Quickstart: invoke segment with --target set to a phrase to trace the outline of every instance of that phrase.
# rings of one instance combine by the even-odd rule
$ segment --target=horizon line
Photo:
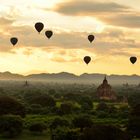
[[[118,74],[112,73],[112,74],[98,73],[87,73],[77,74],[70,72],[65,72],[65,71],[53,73],[45,72],[36,73],[24,74],[16,73],[8,71],[3,71],[5,72],[0,72],[1,73],[8,73],[15,74],[23,76],[27,77],[25,76],[33,75],[46,74],[56,74],[65,73],[72,74],[76,76],[80,76],[84,74],[89,74],[87,75],[93,74],[97,74],[109,76],[113,75],[122,76],[140,76],[140,75],[136,74]]]

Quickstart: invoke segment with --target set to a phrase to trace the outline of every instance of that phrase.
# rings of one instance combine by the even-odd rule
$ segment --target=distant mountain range
[[[97,74],[99,73],[89,74],[85,73],[79,76],[78,76],[74,74],[65,72],[57,73],[53,73],[51,74],[47,73],[35,74],[31,74],[27,76],[24,76],[19,74],[15,74],[8,72],[2,72],[4,73],[0,73],[0,80],[43,80],[53,82],[61,82],[82,83],[91,83],[98,84],[102,82],[105,76],[105,74]],[[140,82],[140,76],[136,75],[130,75],[132,76],[126,75],[107,75],[108,82],[111,84],[126,84],[124,83],[133,84],[139,84]]]

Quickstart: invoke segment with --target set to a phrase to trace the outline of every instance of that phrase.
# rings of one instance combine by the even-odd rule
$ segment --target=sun
[[[86,18],[85,16],[84,20],[82,19],[81,18],[81,23],[82,21],[84,26],[85,25],[87,24],[86,28],[88,32],[89,31],[99,33],[103,32],[103,31],[105,28],[105,24],[97,19],[96,18],[92,18],[87,16]]]
[[[99,33],[103,32],[103,31],[105,27],[106,26],[102,23],[98,23],[96,26],[96,29],[95,29],[97,33]]]

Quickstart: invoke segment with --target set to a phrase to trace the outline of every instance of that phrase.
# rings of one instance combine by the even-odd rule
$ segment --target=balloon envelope
[[[37,22],[35,25],[35,29],[40,33],[43,29],[44,28],[44,24],[40,22]]]
[[[94,39],[95,39],[94,35],[90,35],[89,34],[88,39],[90,42],[91,44]]]
[[[87,56],[84,57],[84,61],[87,65],[91,60],[91,57]]]
[[[13,45],[13,46],[17,44],[18,40],[16,37],[12,37],[10,40],[10,41]]]
[[[137,60],[137,58],[133,56],[129,58],[131,59],[130,60],[133,65]]]
[[[49,40],[52,36],[53,34],[53,32],[51,30],[49,30],[45,32],[45,34]]]

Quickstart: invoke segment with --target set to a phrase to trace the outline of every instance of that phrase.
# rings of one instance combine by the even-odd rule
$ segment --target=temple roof
[[[112,88],[108,83],[106,76],[105,75],[103,82],[97,89],[97,94],[99,98],[106,98],[111,99],[115,97],[115,93],[112,89]]]

